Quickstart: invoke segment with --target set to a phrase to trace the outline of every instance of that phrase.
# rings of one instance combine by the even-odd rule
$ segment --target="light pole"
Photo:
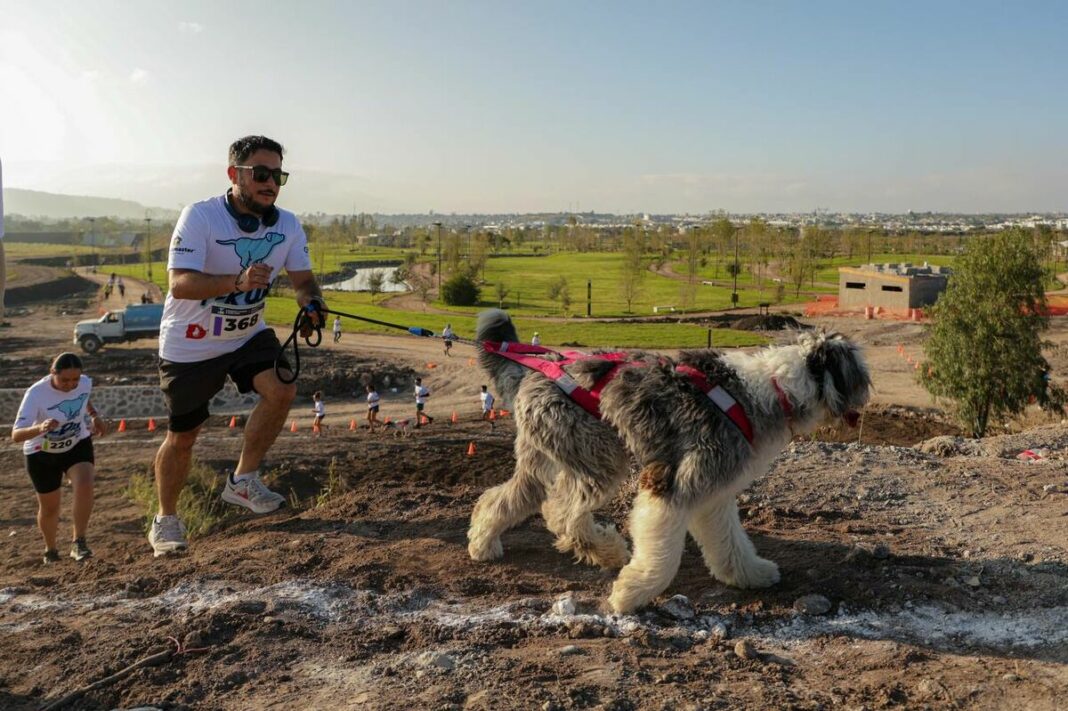
[[[734,235],[735,241],[735,251],[733,269],[733,286],[731,298],[732,308],[737,307],[738,300],[737,287],[737,280],[739,268],[739,248],[738,231],[735,231]]]
[[[438,292],[439,300],[441,297],[441,280],[442,258],[442,222],[438,221],[432,223],[437,229],[437,270]]]
[[[93,271],[96,271],[96,267],[98,263],[98,260],[95,242],[95,217],[90,217],[89,219],[91,226],[90,233],[92,256],[93,254]]]
[[[146,240],[147,262],[147,278],[150,283],[152,282],[152,260],[151,237],[151,217],[145,217],[146,227]]]

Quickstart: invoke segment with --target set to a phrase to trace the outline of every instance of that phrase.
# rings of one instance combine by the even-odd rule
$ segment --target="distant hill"
[[[145,206],[137,202],[123,199],[61,194],[39,191],[14,188],[4,188],[4,209],[7,214],[36,218],[57,219],[93,217],[113,217],[125,219],[172,217],[177,215],[177,211]]]

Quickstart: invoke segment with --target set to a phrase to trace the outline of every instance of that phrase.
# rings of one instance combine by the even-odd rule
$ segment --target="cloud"
[[[129,77],[130,82],[136,84],[146,84],[150,77],[150,73],[145,69],[137,67],[132,70]]]
[[[199,23],[190,21],[182,21],[178,23],[178,28],[181,33],[192,34],[199,34],[204,30],[204,26]]]

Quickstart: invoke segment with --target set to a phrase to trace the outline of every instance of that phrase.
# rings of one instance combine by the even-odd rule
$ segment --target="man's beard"
[[[252,195],[247,194],[243,191],[241,191],[238,196],[242,206],[254,214],[261,216],[269,212],[270,206],[265,206],[254,201]]]

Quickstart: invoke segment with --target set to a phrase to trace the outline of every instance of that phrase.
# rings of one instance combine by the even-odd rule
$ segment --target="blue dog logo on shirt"
[[[232,245],[241,262],[241,266],[244,270],[253,264],[265,261],[276,246],[285,241],[285,235],[277,232],[268,232],[263,238],[257,239],[245,237],[229,240],[215,240],[218,245]]]
[[[83,404],[88,397],[88,393],[83,393],[76,398],[63,401],[47,409],[49,410],[58,410],[64,415],[66,420],[72,420],[81,410]]]

